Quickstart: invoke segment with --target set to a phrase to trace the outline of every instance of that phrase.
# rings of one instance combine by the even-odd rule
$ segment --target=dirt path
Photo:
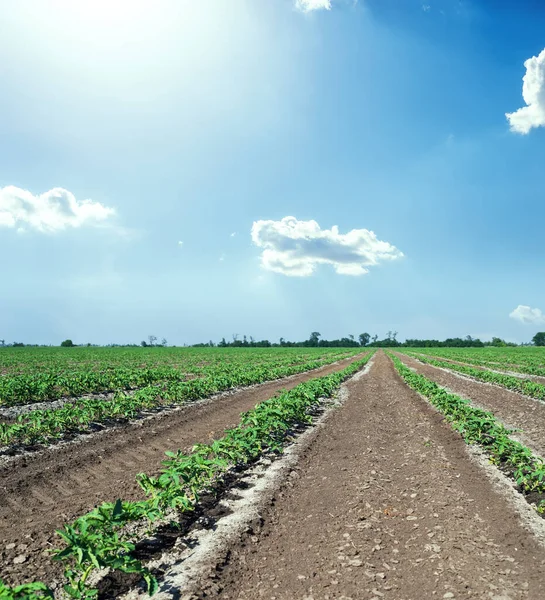
[[[118,498],[129,500],[143,497],[134,475],[140,472],[156,474],[167,450],[188,449],[197,442],[203,442],[221,436],[224,430],[239,423],[240,413],[271,397],[281,389],[290,389],[304,381],[340,370],[361,356],[357,356],[318,369],[254,387],[193,405],[189,404],[177,410],[160,413],[155,417],[118,428],[106,430],[98,435],[82,436],[80,443],[53,447],[42,452],[18,457],[0,468],[0,577],[7,583],[17,583],[50,576],[60,570],[59,565],[43,554],[45,548],[57,547],[59,540],[54,531],[104,501],[112,501]],[[13,562],[19,557],[25,557],[24,562]]]
[[[299,462],[299,468],[279,492],[272,507],[265,512],[263,529],[232,550],[229,563],[203,589],[201,598],[244,599],[330,599],[419,600],[431,598],[512,600],[517,599],[542,600],[545,596],[545,553],[533,536],[522,527],[510,502],[490,483],[479,466],[471,460],[462,439],[442,420],[441,416],[399,379],[390,360],[380,351],[368,375],[347,384],[351,396],[331,418]]]
[[[507,426],[521,430],[516,433],[516,437],[540,455],[545,457],[545,403],[538,400],[533,400],[522,395],[491,384],[471,380],[430,365],[423,364],[403,354],[395,352],[397,356],[408,366],[440,385],[463,397],[468,398],[477,405],[491,412]]]

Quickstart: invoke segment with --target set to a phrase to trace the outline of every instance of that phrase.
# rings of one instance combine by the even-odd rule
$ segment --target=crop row
[[[254,409],[242,414],[240,425],[227,431],[224,436],[210,444],[195,445],[191,454],[187,455],[180,451],[168,453],[160,475],[154,478],[141,473],[137,478],[147,497],[145,501],[133,502],[118,500],[113,503],[104,503],[58,532],[65,545],[53,552],[54,558],[63,562],[67,582],[63,589],[71,598],[84,599],[95,598],[99,592],[89,584],[89,577],[94,571],[106,568],[125,573],[138,573],[147,584],[148,593],[153,594],[157,588],[157,580],[134,554],[136,523],[143,525],[150,531],[153,524],[194,510],[202,493],[216,491],[226,475],[259,458],[264,452],[279,453],[292,437],[297,425],[311,423],[313,408],[324,398],[331,397],[343,381],[362,367],[370,359],[370,354],[339,372],[310,380],[257,405]],[[42,598],[51,592],[40,583],[33,583],[26,586],[41,586],[33,597],[27,593],[34,588],[26,588],[27,598]],[[13,600],[23,598],[12,588],[5,587],[3,598]]]
[[[316,369],[324,365],[324,360],[285,366],[255,366],[250,363],[233,366],[229,369],[211,370],[209,376],[184,382],[168,381],[162,386],[149,386],[142,388],[131,394],[117,392],[112,399],[107,401],[101,398],[84,398],[57,408],[35,410],[18,416],[14,422],[0,423],[0,446],[29,445],[49,443],[62,438],[69,434],[89,432],[113,422],[138,417],[142,412],[202,399],[217,393],[238,387],[256,384]]]
[[[287,358],[292,357],[294,362],[315,359],[328,353],[340,353],[347,349],[311,348],[213,348],[171,347],[139,348],[109,347],[93,348],[80,347],[72,348],[4,348],[0,347],[0,375],[7,376],[22,374],[51,373],[73,373],[83,371],[101,371],[120,368],[151,368],[169,366],[183,370],[187,366],[207,366],[229,362],[239,362],[242,356],[255,362],[267,362],[283,357]]]
[[[73,348],[0,348],[0,372],[4,375],[33,374],[39,372],[63,373],[85,371],[101,371],[105,369],[126,368],[151,368],[165,366],[178,366],[180,362],[193,364],[204,363],[208,364],[215,361],[215,353],[208,348],[204,349],[184,348],[87,348],[83,347]],[[225,356],[228,361],[230,356]]]
[[[184,381],[190,376],[199,376],[208,375],[211,370],[218,373],[249,364],[273,368],[304,364],[309,362],[308,353],[304,355],[288,353],[271,352],[250,357],[243,353],[234,354],[227,352],[225,356],[221,356],[222,350],[216,350],[214,354],[207,353],[211,360],[202,365],[202,354],[184,354],[180,354],[186,358],[176,366],[167,364],[152,367],[132,366],[119,366],[115,368],[105,364],[102,369],[92,369],[87,366],[76,370],[59,370],[49,369],[38,372],[13,375],[7,374],[0,378],[0,405],[11,406],[54,400],[65,397],[75,397],[83,395],[135,389],[165,381],[169,382]],[[322,352],[313,356],[312,361],[334,362],[338,356],[351,355],[349,351]]]
[[[537,511],[543,514],[545,510],[545,464],[542,459],[533,455],[530,449],[509,437],[512,430],[507,429],[491,412],[472,406],[470,401],[447,391],[425,377],[414,372],[405,365],[397,357],[390,355],[398,372],[409,386],[426,398],[442,413],[453,428],[461,433],[467,443],[477,445],[483,449],[494,464],[499,465],[515,479],[520,491],[526,495],[533,494],[533,498],[538,498]]]
[[[458,372],[483,382],[490,383],[515,391],[540,400],[545,400],[545,385],[540,384],[530,380],[491,371],[478,369],[470,366],[462,365],[432,358],[418,354],[410,353],[406,353],[410,356],[428,364]]]
[[[472,365],[517,372],[530,375],[545,376],[545,348],[512,348],[460,349],[456,348],[434,349],[419,349],[418,352],[436,358],[443,358],[458,361]]]

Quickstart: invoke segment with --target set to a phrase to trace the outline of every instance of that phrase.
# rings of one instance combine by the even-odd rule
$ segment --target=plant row
[[[390,354],[397,371],[409,386],[423,396],[444,415],[453,428],[461,433],[467,443],[477,445],[485,451],[493,463],[504,468],[516,481],[520,491],[526,495],[534,492],[540,500],[536,507],[539,513],[545,513],[545,464],[542,459],[533,455],[532,451],[519,442],[510,438],[511,430],[506,428],[491,412],[472,406],[470,401],[451,393],[425,377],[412,371],[398,358]]]
[[[226,369],[212,370],[208,376],[188,381],[167,381],[161,386],[147,386],[132,393],[116,393],[112,399],[107,401],[102,398],[82,398],[58,408],[36,410],[19,415],[14,422],[0,423],[0,446],[23,446],[51,443],[68,435],[89,432],[108,424],[138,417],[144,412],[167,406],[177,405],[209,397],[214,394],[238,387],[256,384],[316,369],[324,365],[324,360],[285,366],[255,366],[249,363]]]
[[[340,353],[338,349],[334,352],[322,352],[311,359],[307,355],[274,352],[253,356],[248,360],[249,356],[242,353],[235,354],[227,352],[223,358],[220,350],[214,354],[208,353],[209,360],[202,364],[202,353],[181,353],[184,358],[180,364],[161,364],[152,366],[140,365],[120,365],[113,367],[107,363],[101,363],[93,368],[88,365],[69,369],[58,368],[38,369],[32,372],[20,374],[7,374],[0,378],[0,405],[13,406],[31,403],[56,400],[60,398],[134,389],[163,382],[185,381],[189,376],[205,376],[211,371],[219,373],[235,369],[244,369],[247,365],[267,367],[271,369],[302,364],[316,361],[333,362],[339,354],[349,355],[347,351]]]
[[[8,376],[27,373],[54,372],[101,371],[120,367],[131,368],[149,368],[165,366],[179,367],[187,365],[191,366],[198,365],[205,366],[228,362],[239,362],[241,356],[251,356],[253,362],[268,362],[275,359],[291,357],[295,361],[315,359],[328,353],[347,352],[346,348],[223,348],[166,347],[148,348],[105,347],[97,348],[78,347],[74,348],[2,348],[0,355],[0,373]]]
[[[458,349],[454,348],[438,349],[419,349],[418,352],[436,358],[443,358],[458,361],[472,365],[517,372],[530,375],[545,376],[545,348],[514,348]]]
[[[470,366],[457,364],[413,353],[406,353],[422,362],[435,366],[458,372],[483,382],[490,383],[515,391],[540,400],[545,400],[545,385],[540,384],[530,380],[491,371],[478,369]]]
[[[104,503],[58,532],[65,545],[53,552],[54,559],[64,562],[66,582],[64,590],[71,598],[82,599],[96,598],[98,590],[88,583],[92,572],[106,568],[124,573],[138,573],[145,582],[150,595],[157,591],[157,580],[134,554],[136,537],[141,535],[142,528],[134,527],[139,524],[151,532],[154,523],[172,519],[194,510],[203,492],[214,492],[226,475],[259,458],[264,452],[279,453],[294,435],[296,426],[311,423],[313,410],[323,398],[331,397],[343,381],[362,367],[370,359],[370,354],[339,372],[310,380],[257,405],[254,409],[242,414],[238,427],[225,431],[225,436],[209,444],[195,445],[189,455],[179,451],[166,453],[168,458],[157,478],[142,474],[136,476],[147,498],[138,502],[117,501],[113,503]],[[13,588],[6,588],[4,599],[21,598]],[[40,588],[38,594],[47,594],[51,590]],[[47,597],[38,595],[34,598]]]

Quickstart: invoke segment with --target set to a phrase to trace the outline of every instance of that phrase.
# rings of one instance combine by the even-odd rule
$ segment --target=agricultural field
[[[505,348],[488,347],[484,348],[423,348],[415,349],[416,353],[425,355],[434,358],[450,360],[472,365],[508,371],[514,371],[524,374],[545,376],[545,349],[541,347],[509,347]]]
[[[392,599],[446,598],[539,599],[545,597],[545,383],[545,351],[539,348],[389,348],[154,348],[0,348],[0,599],[71,598],[245,598],[347,598]]]

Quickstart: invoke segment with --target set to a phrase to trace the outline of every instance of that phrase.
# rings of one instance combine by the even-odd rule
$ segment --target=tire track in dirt
[[[422,363],[402,353],[395,352],[396,356],[408,366],[438,384],[461,396],[470,400],[476,405],[491,412],[508,427],[520,430],[516,432],[515,437],[519,439],[538,454],[545,457],[545,403],[495,385],[477,381],[443,369]]]
[[[318,433],[312,446],[302,455],[298,467],[277,495],[273,505],[264,511],[261,532],[253,532],[231,551],[229,562],[203,582],[200,598],[218,597],[226,600],[263,598],[316,600],[320,599],[419,600],[427,598],[514,600],[542,600],[545,596],[545,555],[536,538],[523,527],[510,501],[485,477],[481,468],[470,457],[462,438],[448,426],[441,415],[402,382],[388,357],[379,352],[368,375],[356,381],[348,381],[349,398]]]
[[[245,389],[207,401],[184,405],[177,410],[161,412],[152,418],[131,423],[125,426],[106,430],[97,435],[81,436],[81,443],[52,447],[39,453],[20,456],[0,468],[0,559],[2,580],[10,584],[56,576],[61,572],[60,565],[43,553],[44,549],[58,546],[59,539],[54,532],[64,524],[87,512],[103,501],[113,501],[118,498],[133,500],[144,497],[134,477],[140,472],[157,474],[166,450],[189,449],[195,444],[220,437],[224,430],[239,423],[240,413],[251,409],[258,403],[269,398],[282,389],[290,389],[307,380],[341,370],[354,361],[361,358],[362,354],[304,373]],[[26,560],[19,564],[14,563],[14,559],[24,556]]]

